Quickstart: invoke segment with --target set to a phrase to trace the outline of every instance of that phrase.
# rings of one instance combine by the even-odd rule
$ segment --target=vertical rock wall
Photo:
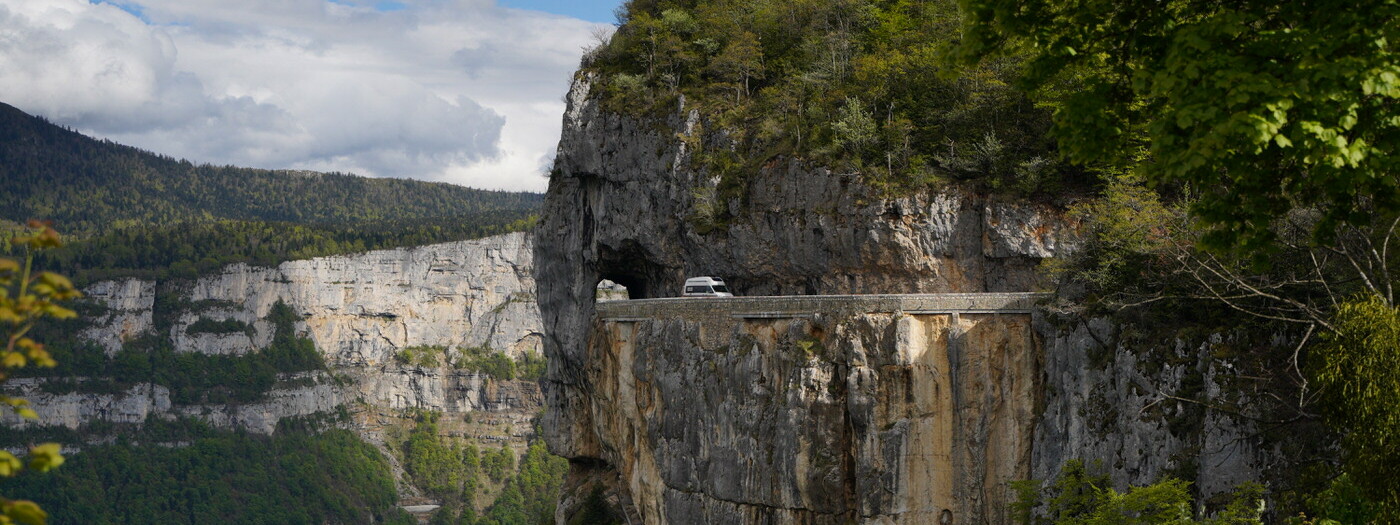
[[[1036,346],[1028,314],[927,315],[830,313],[811,319],[753,319],[673,317],[659,311],[655,320],[601,321],[594,327],[586,375],[594,386],[588,412],[591,451],[614,466],[639,518],[646,523],[938,523],[946,514],[957,523],[1005,522],[1009,481],[1027,478],[1039,380]]]
[[[541,322],[534,295],[531,240],[527,233],[517,233],[483,239],[286,262],[276,267],[227,266],[218,273],[188,282],[159,283],[139,280],[97,282],[84,291],[103,311],[81,335],[113,355],[132,339],[154,333],[157,314],[169,317],[169,331],[154,335],[167,337],[176,352],[239,355],[257,351],[270,343],[274,327],[266,317],[274,304],[282,300],[303,318],[296,330],[316,343],[333,372],[350,383],[319,374],[287,379],[262,402],[237,405],[174,406],[164,386],[141,384],[122,392],[106,394],[48,394],[37,380],[12,381],[9,386],[33,401],[45,424],[75,427],[97,421],[140,424],[147,417],[198,416],[217,426],[271,433],[281,418],[308,415],[356,402],[388,411],[419,409],[455,414],[482,411],[506,413],[523,436],[542,400],[534,382],[494,383],[478,373],[444,367],[402,366],[393,357],[400,349],[412,346],[489,347],[515,357],[540,350]],[[244,322],[251,330],[228,333],[202,333],[189,328],[199,320]],[[155,312],[174,304],[178,311]],[[166,294],[158,307],[157,293]]]
[[[1050,206],[992,200],[954,190],[891,196],[861,184],[859,178],[781,158],[747,176],[737,197],[714,192],[718,179],[693,167],[681,135],[697,132],[697,116],[683,109],[659,126],[603,111],[590,96],[589,76],[581,74],[573,85],[536,247],[536,272],[549,366],[544,387],[548,409],[544,427],[553,452],[574,459],[576,490],[603,479],[648,522],[752,522],[779,516],[782,521],[921,520],[949,509],[962,518],[1000,520],[1005,487],[990,496],[968,490],[1028,473],[1035,376],[1024,367],[1037,362],[1033,346],[1022,346],[1008,356],[967,361],[957,354],[945,360],[928,340],[946,332],[933,319],[867,320],[842,328],[842,337],[824,343],[829,359],[788,363],[791,351],[772,351],[772,338],[794,327],[771,326],[768,343],[745,349],[744,357],[700,358],[718,351],[697,341],[704,329],[675,320],[624,328],[603,338],[593,320],[595,287],[602,278],[625,285],[634,298],[675,296],[688,275],[719,275],[742,295],[1033,291],[1038,261],[1071,248],[1075,226]],[[980,414],[983,406],[1000,415],[965,421],[947,455],[952,469],[928,468],[919,447],[949,443],[951,434],[930,414],[936,401],[955,414]],[[952,370],[914,364],[914,357],[962,365],[971,375],[956,399],[894,396],[904,384],[910,392],[935,385],[953,389]],[[715,206],[729,211],[723,223],[708,224],[702,209]],[[735,328],[731,350],[745,345],[740,338],[763,339]],[[770,413],[759,410],[760,400],[785,409]],[[783,381],[781,395],[774,398],[772,381]],[[944,495],[930,504],[925,489]],[[988,335],[968,349],[996,340]]]
[[[686,276],[720,275],[741,295],[791,295],[1034,291],[1039,261],[1074,250],[1078,226],[1053,206],[999,199],[950,189],[893,196],[862,184],[861,178],[778,157],[722,189],[719,178],[696,165],[682,137],[705,132],[697,114],[680,105],[672,116],[646,122],[602,110],[591,94],[590,76],[581,72],[572,88],[536,245],[535,265],[549,367],[544,384],[547,411],[544,427],[552,452],[572,458],[574,467],[561,519],[596,486],[647,523],[902,522],[951,523],[1006,523],[1007,479],[1051,479],[1067,459],[1101,460],[1120,489],[1170,473],[1189,474],[1206,497],[1259,474],[1270,459],[1241,418],[1212,414],[1197,428],[1172,423],[1171,396],[1187,377],[1205,377],[1205,395],[1221,394],[1215,376],[1233,373],[1203,346],[1179,349],[1170,366],[1143,370],[1130,348],[1071,327],[930,317],[834,319],[818,337],[813,325],[796,322],[712,327],[703,320],[660,320],[598,325],[594,317],[595,286],[603,278],[624,285],[634,298],[677,296]],[[789,347],[809,335],[821,339],[821,359],[799,359]],[[1101,346],[1111,359],[1088,359]]]

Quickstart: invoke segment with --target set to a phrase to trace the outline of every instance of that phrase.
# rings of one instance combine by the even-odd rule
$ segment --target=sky
[[[542,191],[558,139],[569,80],[583,51],[611,32],[616,0],[105,0],[0,0],[0,100],[86,134],[197,162],[275,169],[305,169],[447,182],[480,188]]]

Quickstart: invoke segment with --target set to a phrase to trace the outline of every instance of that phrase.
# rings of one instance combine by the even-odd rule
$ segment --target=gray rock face
[[[1238,394],[1228,395],[1222,392],[1221,378],[1234,373],[1229,362],[1211,358],[1214,345],[1221,343],[1221,336],[1215,335],[1196,347],[1177,340],[1169,355],[1145,356],[1117,342],[1112,324],[1103,319],[1095,319],[1067,328],[1054,328],[1045,322],[1036,328],[1045,337],[1045,403],[1036,431],[1032,471],[1035,479],[1052,479],[1068,459],[1100,460],[1117,487],[1146,485],[1157,481],[1166,473],[1194,480],[1193,491],[1204,496],[1231,492],[1241,482],[1265,480],[1265,472],[1278,461],[1277,452],[1264,447],[1255,421],[1203,409],[1176,395],[1186,384],[1199,381],[1204,399],[1238,401]],[[1201,413],[1204,421],[1191,421],[1191,411]],[[1247,413],[1249,417],[1262,418],[1263,413]]]
[[[303,374],[295,378],[311,384],[274,389],[264,401],[254,403],[177,405],[172,403],[169,389],[163,386],[144,383],[132,385],[122,392],[98,394],[82,393],[51,394],[43,391],[39,381],[28,379],[14,380],[7,388],[33,403],[41,424],[78,429],[84,425],[99,422],[140,425],[151,418],[195,417],[219,428],[240,429],[256,433],[271,434],[279,421],[285,418],[328,412],[343,404],[343,393],[335,387],[331,378],[323,374]],[[3,424],[21,427],[33,423],[21,421],[7,413]]]
[[[858,177],[781,160],[750,176],[742,196],[726,202],[705,202],[716,185],[710,174],[689,168],[689,154],[680,138],[632,119],[602,111],[589,95],[589,77],[580,75],[571,89],[564,129],[537,239],[536,271],[551,363],[547,394],[551,408],[552,444],[557,452],[570,456],[579,437],[566,419],[588,395],[579,373],[586,365],[583,356],[597,283],[604,278],[625,286],[634,298],[675,296],[688,275],[719,275],[742,295],[1020,291],[1034,289],[1039,258],[1072,249],[1074,225],[1049,206],[996,202],[956,192],[921,194],[890,198],[860,183]],[[705,234],[696,229],[706,208],[723,205],[736,215],[726,224]],[[668,126],[682,131],[696,123],[679,111]]]
[[[105,281],[93,284],[83,291],[86,297],[106,308],[106,313],[92,322],[92,326],[82,332],[81,336],[97,343],[110,355],[120,350],[123,342],[135,338],[151,329],[153,320],[152,315],[155,296],[155,282],[135,279],[129,279],[118,281]]]
[[[594,486],[645,523],[943,523],[981,523],[1007,523],[1004,505],[1012,498],[999,483],[1016,477],[1049,479],[1067,459],[1103,460],[1119,489],[1192,468],[1198,491],[1208,496],[1258,474],[1267,454],[1249,441],[1251,426],[1218,414],[1208,416],[1198,436],[1172,436],[1170,411],[1153,410],[1188,372],[1203,378],[1207,393],[1229,366],[1213,364],[1208,348],[1180,348],[1179,364],[1148,371],[1110,338],[1110,359],[1088,359],[1097,341],[1086,333],[1035,322],[1033,351],[1019,354],[1002,345],[982,359],[949,355],[946,366],[979,368],[989,375],[965,385],[913,380],[922,368],[898,357],[919,348],[892,319],[842,319],[818,338],[831,354],[812,362],[776,355],[784,344],[751,344],[745,331],[719,321],[638,319],[631,328],[595,320],[597,285],[603,280],[622,284],[634,298],[677,296],[686,276],[719,275],[741,295],[787,295],[1033,291],[1038,262],[1076,249],[1078,225],[1061,211],[1044,205],[1000,201],[950,190],[891,197],[860,183],[860,178],[779,158],[746,177],[743,188],[720,191],[713,175],[693,167],[683,137],[700,131],[699,114],[679,108],[669,120],[648,123],[604,111],[590,95],[590,77],[582,73],[573,84],[536,246],[536,272],[549,367],[546,377],[544,430],[552,451],[575,460],[558,517],[562,522]],[[984,341],[1006,340],[1006,333],[983,333]],[[945,401],[956,417],[940,418]]]
[[[279,299],[305,317],[304,328],[333,365],[373,366],[390,362],[395,352],[406,346],[431,345],[460,347],[489,346],[518,358],[524,351],[539,351],[538,309],[534,306],[531,245],[526,234],[516,233],[486,239],[287,262],[271,269],[232,264],[217,275],[198,279],[184,295],[191,303],[210,302],[223,306],[209,311],[203,317],[240,319],[253,325],[258,335],[251,341],[239,334],[210,341],[187,341],[185,349],[209,352],[236,353],[254,350],[271,333],[270,324],[263,319]],[[171,330],[178,344],[183,339],[175,335],[201,316],[188,315]]]
[[[945,514],[962,523],[1006,522],[1009,481],[1027,478],[1038,378],[1030,314],[852,314],[833,310],[811,318],[735,319],[724,315],[704,316],[658,314],[654,320],[601,320],[590,343],[588,378],[595,387],[587,422],[596,438],[589,451],[614,464],[644,523],[936,523]]]
[[[236,264],[191,283],[162,283],[190,308],[177,313],[167,335],[176,352],[237,355],[253,352],[271,343],[274,327],[265,317],[279,299],[305,318],[296,328],[322,351],[332,372],[350,382],[338,382],[323,373],[283,378],[264,401],[237,405],[173,405],[168,388],[141,383],[118,393],[47,394],[35,380],[16,380],[7,385],[33,403],[42,424],[76,427],[98,421],[139,424],[149,417],[197,416],[216,426],[270,434],[282,418],[327,412],[354,401],[388,411],[414,408],[454,414],[473,412],[509,413],[515,423],[526,422],[540,407],[538,388],[533,383],[492,381],[480,374],[450,368],[401,366],[393,355],[409,346],[490,347],[515,357],[540,350],[541,320],[534,299],[531,240],[527,234],[517,233],[483,239],[288,262],[271,269]],[[85,289],[86,296],[107,309],[82,336],[103,346],[109,354],[119,351],[123,342],[152,332],[157,283],[148,280],[101,281]],[[199,320],[237,320],[252,328],[247,332],[211,333],[189,330]],[[28,425],[7,413],[6,424]]]
[[[641,323],[636,334],[604,336],[592,323],[596,286],[602,278],[624,285],[634,298],[675,296],[688,275],[719,275],[742,295],[1020,291],[1034,289],[1038,260],[1072,249],[1075,226],[1049,206],[996,202],[954,191],[889,198],[859,182],[858,177],[780,160],[749,177],[740,197],[718,203],[711,175],[689,168],[689,154],[681,140],[623,116],[602,112],[591,98],[587,76],[575,81],[537,243],[536,272],[550,365],[545,384],[548,409],[545,430],[553,452],[577,459],[577,470],[593,470],[597,479],[617,470],[615,485],[647,523],[756,522],[932,522],[947,508],[963,519],[1001,521],[1003,501],[987,502],[983,482],[1029,471],[1030,426],[997,438],[1007,453],[983,440],[957,452],[948,447],[940,467],[908,459],[928,456],[918,448],[950,437],[951,415],[934,424],[930,407],[908,407],[894,392],[909,383],[909,363],[894,357],[907,350],[889,319],[848,326],[824,345],[840,349],[833,363],[791,363],[764,357],[772,345],[737,350],[739,332],[722,359],[709,355],[718,346],[698,344],[698,332],[727,334],[728,328],[668,323]],[[696,125],[695,115],[678,112],[668,126],[685,134]],[[721,225],[709,225],[715,206],[729,209],[733,217]],[[998,472],[974,481],[952,472]],[[1028,415],[1002,418],[1029,425]],[[1004,488],[988,489],[1004,500]]]

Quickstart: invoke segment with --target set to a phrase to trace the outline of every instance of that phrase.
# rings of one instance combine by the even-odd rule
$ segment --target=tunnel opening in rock
[[[638,242],[628,240],[618,247],[606,246],[599,246],[598,268],[601,279],[613,282],[626,290],[629,299],[637,299],[674,296],[678,291],[669,292],[661,287],[664,277],[664,273],[660,265],[653,262]]]
[[[632,276],[613,274],[605,274],[599,284],[600,288],[605,283],[611,283],[610,286],[620,295],[617,299],[636,299],[647,298],[646,292],[647,288],[642,280]]]

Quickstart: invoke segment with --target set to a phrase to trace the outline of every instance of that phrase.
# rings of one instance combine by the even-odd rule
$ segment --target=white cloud
[[[93,135],[196,161],[271,168],[301,168],[437,180],[490,188],[542,190],[546,182],[539,172],[557,143],[567,79],[597,25],[576,19],[503,8],[488,0],[428,0],[404,2],[405,9],[380,13],[368,2],[303,0],[121,0],[122,7],[71,0],[0,0],[0,100]]]

